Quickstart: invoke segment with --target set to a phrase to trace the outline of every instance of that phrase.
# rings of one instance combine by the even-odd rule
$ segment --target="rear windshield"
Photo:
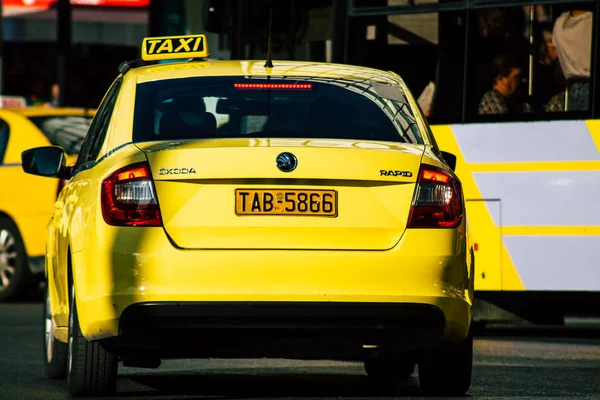
[[[277,79],[238,77],[203,77],[156,81],[138,84],[136,98],[133,138],[134,142],[166,140],[217,138],[293,138],[371,140],[423,144],[422,139],[412,111],[401,88],[395,85],[364,80],[313,78],[285,78]]]
[[[28,117],[43,133],[49,140],[54,145],[62,147],[68,155],[78,155],[82,143],[88,131],[92,117],[62,115],[59,116]]]

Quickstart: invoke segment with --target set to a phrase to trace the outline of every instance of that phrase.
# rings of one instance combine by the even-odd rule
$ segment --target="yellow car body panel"
[[[48,233],[47,271],[53,318],[59,340],[65,341],[70,309],[68,286],[72,276],[81,331],[87,340],[110,339],[120,334],[120,319],[128,307],[146,302],[291,302],[420,304],[439,308],[444,314],[444,340],[459,342],[467,337],[471,319],[474,261],[471,252],[466,218],[454,229],[405,229],[418,173],[422,162],[452,172],[429,147],[431,141],[420,113],[417,122],[426,145],[344,140],[222,139],[194,141],[132,143],[132,136],[137,83],[163,79],[183,79],[196,76],[293,75],[332,77],[370,77],[404,87],[402,81],[387,73],[363,68],[310,63],[280,62],[268,72],[252,63],[223,61],[159,65],[134,69],[125,74],[97,161],[76,172],[63,190]],[[298,170],[306,187],[338,191],[340,198],[338,219],[283,216],[236,217],[232,207],[233,192],[248,185],[263,188],[276,187],[279,183],[270,181],[276,155],[284,151],[294,152],[302,160]],[[101,205],[102,182],[123,167],[148,160],[161,211],[162,227],[111,226],[104,221]],[[193,166],[197,172],[193,177],[161,175],[160,170],[176,164],[182,167]],[[412,171],[413,177],[390,176],[383,182],[379,170],[399,167]],[[364,211],[365,202],[376,206]],[[417,106],[409,96],[410,105]],[[197,205],[208,204],[203,210]]]
[[[428,230],[409,230],[395,248],[385,252],[365,251],[339,251],[317,252],[307,250],[294,252],[292,258],[287,250],[245,251],[196,250],[192,251],[175,249],[160,228],[117,228],[105,226],[101,215],[97,215],[97,224],[104,225],[97,233],[91,247],[85,251],[72,254],[73,266],[93,265],[93,268],[83,268],[73,271],[81,330],[88,340],[111,338],[119,333],[119,317],[127,307],[140,302],[166,302],[236,301],[253,302],[385,302],[430,304],[442,309],[447,319],[447,339],[454,341],[464,340],[470,323],[472,294],[469,290],[464,271],[467,254],[455,250],[465,247],[465,225],[452,232],[432,232]]]
[[[289,251],[284,249],[259,251],[183,250],[173,247],[162,228],[120,227],[107,226],[97,203],[101,180],[95,175],[105,176],[124,166],[144,160],[143,154],[131,144],[95,169],[81,172],[76,183],[69,182],[60,197],[76,196],[83,206],[70,209],[74,217],[71,221],[56,217],[53,222],[63,245],[50,255],[52,269],[48,274],[56,326],[66,328],[69,311],[67,284],[68,266],[66,245],[70,245],[73,273],[82,333],[90,340],[118,335],[118,319],[123,309],[135,303],[157,301],[274,301],[415,302],[439,306],[456,326],[448,326],[449,335],[460,330],[465,336],[468,329],[473,293],[471,286],[474,265],[467,251],[466,221],[456,230],[410,229],[387,251],[337,251],[317,252],[310,250],[294,251],[292,260],[287,259],[285,270],[281,266],[281,260],[289,258]],[[335,241],[356,240],[356,232],[345,233],[339,230]],[[317,227],[322,223],[318,220],[306,225]],[[66,336],[56,334],[58,339],[65,341]],[[429,164],[442,166],[430,158]],[[360,196],[355,203],[362,204]],[[170,200],[178,201],[179,195]]]

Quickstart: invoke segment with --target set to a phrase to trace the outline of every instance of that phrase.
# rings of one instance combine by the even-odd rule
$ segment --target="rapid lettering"
[[[407,177],[411,177],[413,176],[412,172],[408,171],[390,170],[380,170],[380,176],[396,176]]]

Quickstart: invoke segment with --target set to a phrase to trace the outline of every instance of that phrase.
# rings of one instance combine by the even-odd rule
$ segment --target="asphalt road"
[[[166,362],[157,370],[136,369],[120,367],[116,399],[140,398],[149,400],[160,399],[274,399],[339,398],[348,399],[369,398],[382,399],[401,398],[408,399],[420,397],[416,372],[408,381],[384,390],[374,387],[367,378],[361,364],[330,362],[309,362],[282,360],[176,360]],[[561,330],[540,330],[536,331],[511,329],[487,331],[476,338],[473,381],[468,398],[485,399],[600,399],[600,331],[591,329]],[[50,381],[43,376],[42,355],[42,309],[40,304],[0,304],[0,400],[68,399],[65,381]]]

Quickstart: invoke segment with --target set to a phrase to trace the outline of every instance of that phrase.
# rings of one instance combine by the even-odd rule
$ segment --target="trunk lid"
[[[146,153],[151,168],[164,227],[174,244],[184,249],[298,249],[331,250],[385,250],[394,246],[400,239],[406,227],[421,159],[424,149],[422,145],[382,142],[343,140],[253,139],[216,139],[185,141],[137,143],[138,147]],[[282,172],[275,161],[283,152],[294,154],[298,165],[290,172]],[[299,215],[281,215],[286,208],[295,211]],[[319,215],[309,215],[311,210]]]

